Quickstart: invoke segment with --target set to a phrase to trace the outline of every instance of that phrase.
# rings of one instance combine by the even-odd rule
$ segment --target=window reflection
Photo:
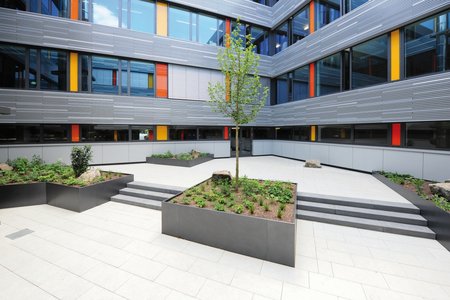
[[[169,9],[169,36],[180,39],[190,40],[190,13],[189,11],[170,6]]]
[[[293,72],[293,100],[295,101],[304,99],[308,98],[309,94],[309,67],[308,65],[297,69]]]
[[[309,6],[307,6],[304,8],[298,13],[293,17],[292,21],[293,43],[297,42],[305,37],[310,34],[309,23]]]
[[[25,69],[26,53],[24,47],[8,45],[4,44],[0,44],[0,87],[15,88],[25,88]]]
[[[320,96],[338,92],[340,91],[341,73],[341,54],[339,53],[323,59],[316,62],[316,96]]]
[[[118,66],[119,62],[118,59],[96,56],[92,56],[92,92],[97,93],[118,94]]]
[[[278,53],[287,48],[289,44],[288,37],[288,23],[286,22],[279,27],[275,30],[275,53]]]
[[[92,0],[93,6],[93,23],[98,24],[115,27],[119,27],[119,0]]]
[[[130,64],[130,77],[131,81],[130,86],[130,94],[138,96],[149,96],[154,97],[154,78],[155,68],[154,64],[150,63],[131,61]]]
[[[130,21],[130,29],[142,32],[151,33],[155,33],[155,6],[154,2],[147,1],[141,0],[131,0]]]
[[[321,28],[326,25],[332,22],[340,17],[340,0],[318,0],[317,3],[317,10],[316,8],[317,16],[317,24],[318,28]]]
[[[67,90],[67,53],[63,51],[52,50],[42,49],[40,57],[40,89],[63,90]]]

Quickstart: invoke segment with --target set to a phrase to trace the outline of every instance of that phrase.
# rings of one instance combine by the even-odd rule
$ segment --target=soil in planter
[[[170,200],[174,203],[199,207],[201,208],[263,218],[288,222],[293,222],[295,219],[295,207],[296,185],[288,182],[270,181],[242,178],[238,191],[236,192],[233,184],[225,180],[219,181],[214,181],[210,179],[194,187],[187,190],[180,195]]]

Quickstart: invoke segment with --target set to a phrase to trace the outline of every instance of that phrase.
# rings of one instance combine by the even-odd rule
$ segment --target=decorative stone
[[[200,157],[200,152],[196,151],[197,150],[193,150],[192,149],[191,154],[194,160],[195,159],[196,159]]]
[[[100,170],[93,168],[88,169],[88,170],[78,177],[78,179],[82,180],[86,182],[90,182],[94,180],[96,178],[101,176]]]
[[[305,163],[304,167],[309,168],[321,168],[321,165],[319,160],[307,160]]]
[[[12,171],[13,169],[12,167],[7,164],[3,163],[1,163],[0,166],[0,171]]]
[[[433,194],[437,194],[445,198],[450,201],[450,183],[448,182],[444,183],[429,184],[430,189]]]
[[[222,171],[217,171],[213,172],[212,176],[212,180],[214,181],[219,180],[226,180],[231,181],[232,179],[230,171],[224,170],[220,170]]]

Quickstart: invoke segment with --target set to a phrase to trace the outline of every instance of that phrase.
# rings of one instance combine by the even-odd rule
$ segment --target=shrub
[[[263,209],[267,212],[270,211],[269,205],[266,203],[265,202],[263,206],[265,208]]]
[[[85,172],[88,168],[89,164],[92,159],[92,151],[91,146],[84,146],[82,147],[74,147],[72,148],[71,157],[72,167],[76,177],[78,177]]]
[[[197,206],[201,208],[205,207],[206,205],[205,200],[201,198],[197,198],[194,200]]]
[[[277,218],[281,219],[283,214],[283,209],[282,211],[281,207],[279,207],[277,213]]]
[[[214,205],[214,209],[218,211],[223,211],[225,210],[225,206],[223,204],[217,203]]]
[[[237,205],[235,205],[233,209],[235,213],[240,214],[244,211],[244,209],[243,205],[239,204]]]

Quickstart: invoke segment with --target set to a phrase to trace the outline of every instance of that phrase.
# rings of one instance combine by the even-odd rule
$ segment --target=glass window
[[[217,18],[212,17],[204,15],[198,15],[198,40],[200,43],[212,45],[218,45],[218,22]]]
[[[288,38],[288,23],[286,22],[279,27],[275,30],[275,53],[278,53],[285,49],[289,46],[288,43],[289,43]]]
[[[16,143],[22,141],[23,141],[23,136],[19,134],[21,130],[18,128],[19,126],[12,124],[0,124],[0,144]]]
[[[225,46],[225,24],[226,24],[225,20],[219,19],[218,20],[218,32],[219,46]],[[194,24],[193,25],[194,27]]]
[[[417,148],[434,149],[450,149],[450,122],[434,122],[412,123],[406,123],[406,141],[407,147]]]
[[[388,38],[387,34],[356,46],[352,50],[352,88],[358,88],[372,85],[387,82],[388,78]]]
[[[292,20],[293,44],[294,43],[302,39],[310,34],[309,25],[309,5],[307,5],[307,6],[294,16]]]
[[[309,67],[308,65],[295,70],[294,69],[293,76],[293,101],[301,100],[304,99],[308,98],[309,94]]]
[[[45,3],[49,8],[50,6],[50,11],[48,14],[55,16],[62,17],[66,17],[64,18],[70,17],[69,14],[69,4],[70,6],[69,0],[49,0],[49,4]],[[47,2],[48,0],[43,0],[42,3],[42,8],[44,7],[44,2]]]
[[[131,9],[130,13],[131,29],[142,32],[151,33],[155,33],[155,5],[154,1],[135,0],[131,0]]]
[[[336,54],[323,59],[316,62],[316,96],[320,96],[338,92],[340,91],[341,73],[341,53]]]
[[[342,143],[351,143],[352,139],[351,138],[351,126],[349,125],[331,125],[327,126],[319,126],[319,141],[323,142]]]
[[[68,141],[69,131],[69,125],[43,125],[43,141],[46,142],[64,142]]]
[[[317,15],[317,24],[318,28],[321,28],[326,25],[332,22],[340,17],[340,0],[318,0],[317,3],[316,9]]]
[[[39,4],[37,0],[33,0],[35,1],[30,1],[30,11],[36,13],[40,13],[39,10],[38,4]]]
[[[197,140],[197,128],[192,127],[172,126],[169,130],[169,139],[178,141],[181,140],[181,141],[186,140]]]
[[[367,2],[369,1],[367,0],[346,0],[346,11],[347,13],[353,10]]]
[[[37,49],[30,49],[29,52],[29,87],[32,88],[36,88],[38,87],[37,82],[37,71],[38,57],[38,53]]]
[[[90,10],[90,6],[89,4],[90,0],[81,0],[81,20],[86,21],[90,21],[90,15],[89,17]]]
[[[119,27],[119,0],[92,0],[93,4],[93,24],[99,24],[108,26]]]
[[[127,95],[129,94],[128,89],[129,84],[128,71],[128,64],[129,64],[127,60],[121,60],[121,79],[120,94],[123,95]]]
[[[40,89],[58,90],[67,91],[67,53],[63,51],[50,50],[46,49],[41,49],[40,62]]]
[[[252,38],[252,42],[255,46],[255,52],[259,54],[265,55],[269,55],[269,43],[268,32],[262,28],[255,26],[251,26],[250,30]]]
[[[26,1],[28,0],[1,0],[0,3],[0,7],[10,8],[11,9],[15,9],[19,10],[26,11]]]
[[[276,78],[276,103],[279,104],[285,103],[289,101],[289,81],[288,76],[289,75],[285,74]]]
[[[355,144],[370,145],[375,145],[384,146],[388,145],[389,134],[389,128],[388,124],[360,124],[354,126],[354,138]]]
[[[0,44],[0,87],[15,88],[25,88],[25,69],[26,51],[24,47],[14,46],[10,45]]]
[[[118,59],[96,56],[92,56],[92,92],[97,93],[118,94],[118,67],[119,63]]]
[[[203,128],[205,127],[200,127],[199,130],[199,140],[219,140],[223,139],[223,128],[221,127],[211,127]]]
[[[128,126],[124,125],[80,125],[81,129],[81,140],[84,141],[98,142],[117,141],[128,141]]]
[[[86,91],[86,92],[90,91],[89,84],[90,86],[89,73],[90,57],[87,55],[80,55],[81,71],[81,83],[80,87],[81,91]]]
[[[169,16],[168,17],[169,36],[175,38],[183,39],[186,40],[190,40],[190,13],[189,11],[170,6],[168,12]]]
[[[310,141],[310,126],[300,126],[298,127],[294,127],[292,139],[298,141]]]
[[[131,137],[132,141],[154,141],[155,134],[154,133],[154,127],[152,126],[131,126]]]
[[[23,142],[28,143],[39,143],[40,141],[41,133],[41,129],[39,125],[24,125],[23,127],[19,125],[19,128],[23,128],[23,132],[22,133],[18,133],[19,136],[23,137]]]
[[[445,42],[446,18],[446,14],[441,14],[413,24],[405,27],[405,59],[406,77],[416,76],[424,74],[442,71],[444,70],[445,63],[444,46]]]
[[[131,95],[142,96],[148,96],[152,97],[155,95],[154,90],[155,67],[154,64],[136,61],[130,61],[130,81],[131,79],[130,87],[130,91]]]
[[[253,130],[253,138],[257,140],[274,139],[275,139],[275,129],[270,127],[254,127]]]
[[[290,127],[278,127],[280,128],[276,128],[276,136],[278,140],[293,140],[294,128]]]

